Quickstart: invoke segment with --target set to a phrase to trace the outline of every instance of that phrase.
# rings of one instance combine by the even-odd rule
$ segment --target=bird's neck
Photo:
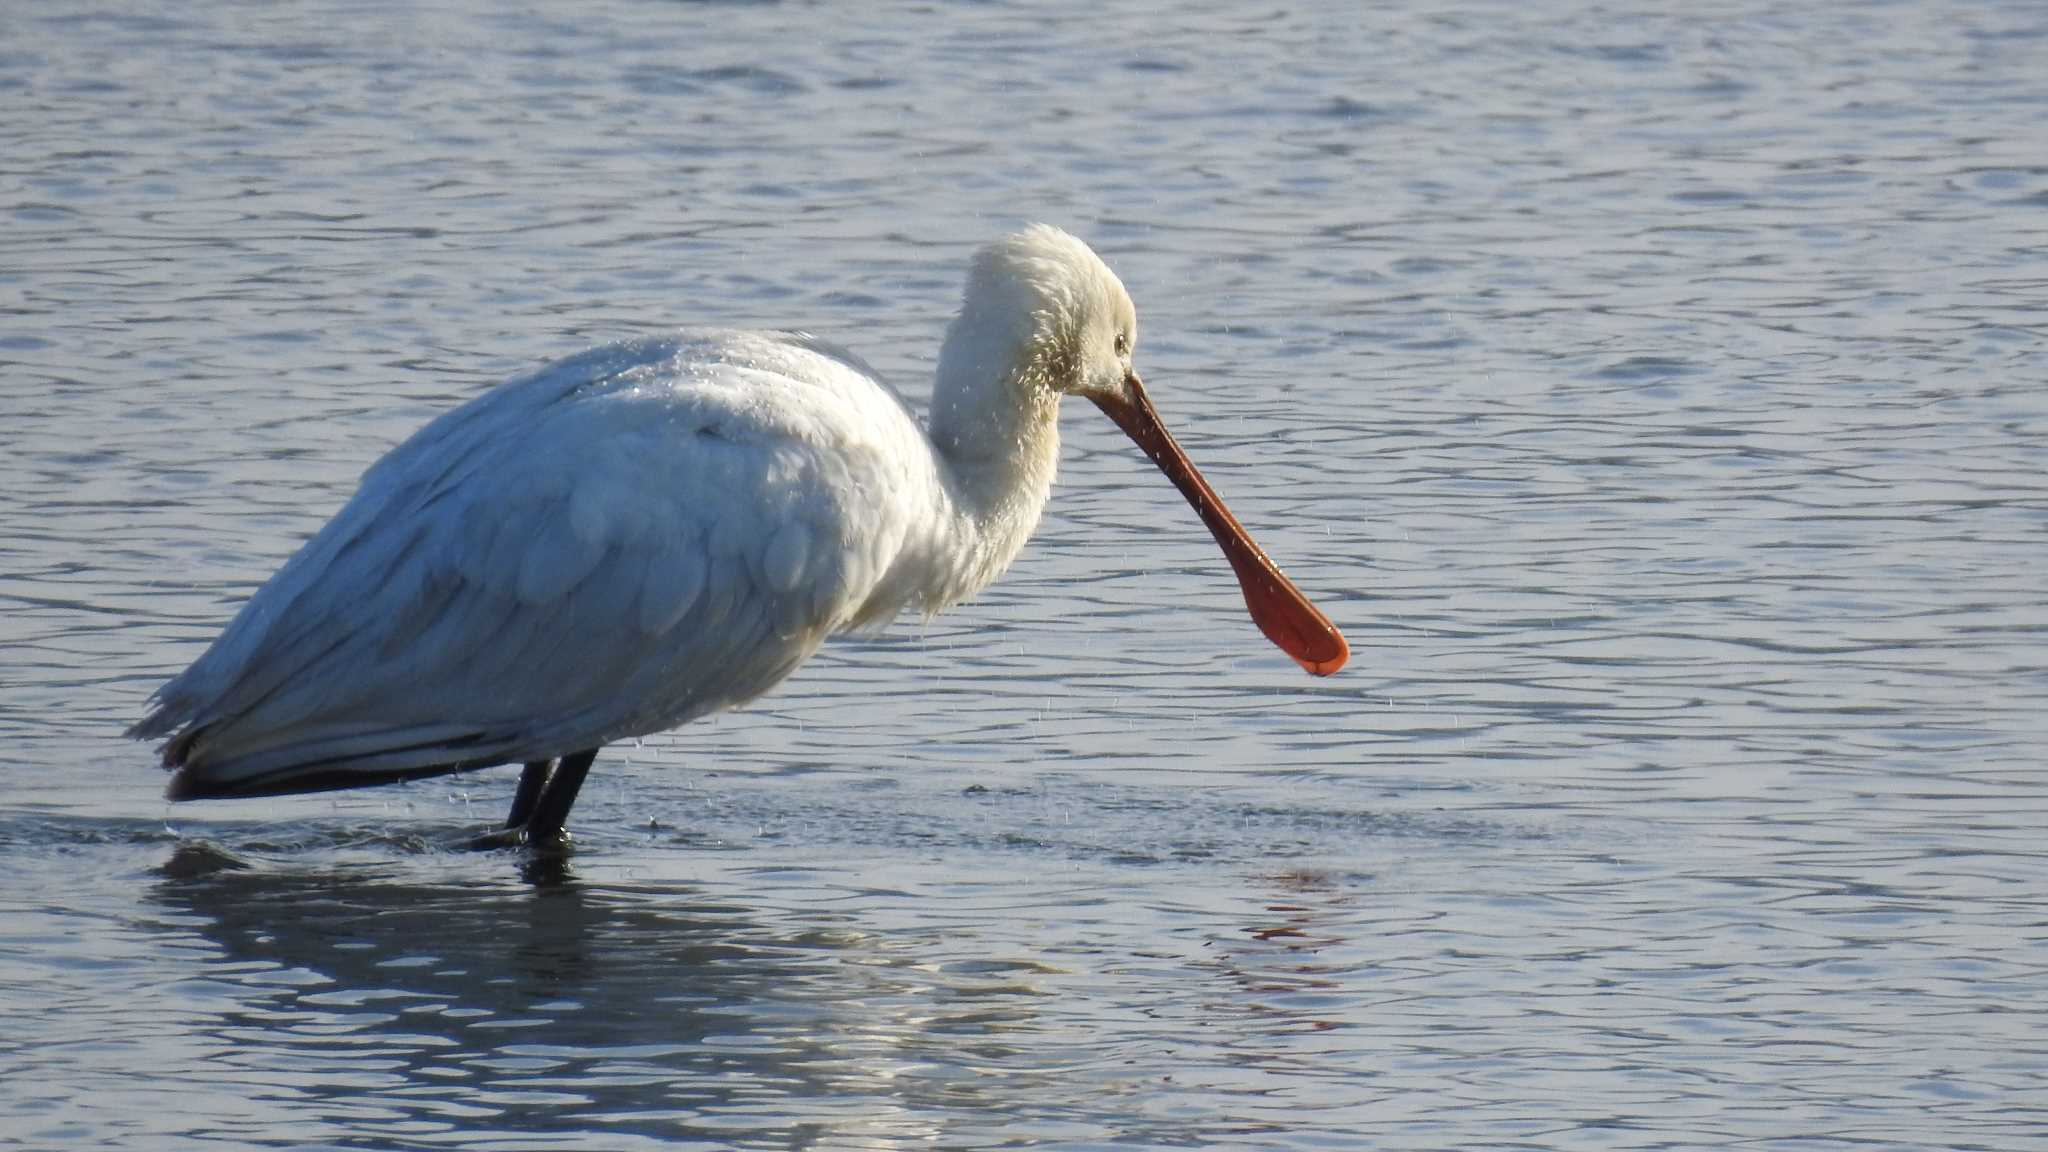
[[[951,506],[938,554],[947,558],[938,585],[928,590],[933,608],[972,596],[1006,569],[1028,540],[1049,497],[1059,454],[1058,397],[1045,374],[1045,365],[1002,334],[980,330],[965,315],[950,330],[940,360],[931,409],[930,432]]]

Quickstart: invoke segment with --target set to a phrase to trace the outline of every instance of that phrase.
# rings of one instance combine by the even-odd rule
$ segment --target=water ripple
[[[567,14],[407,10],[369,5],[24,11],[0,63],[0,723],[9,789],[0,810],[0,1107],[24,1147],[942,1147],[2023,1147],[2048,1121],[2040,749],[2048,745],[2040,554],[2048,521],[2042,11],[2028,4],[1680,8],[890,5],[810,9],[793,35],[783,5],[582,5]],[[1200,524],[1112,430],[1074,418],[1060,488],[1032,550],[977,604],[886,638],[838,644],[755,709],[608,753],[578,810],[579,851],[558,868],[450,847],[502,815],[507,772],[356,794],[169,808],[148,754],[117,734],[385,449],[437,412],[535,361],[677,322],[800,325],[845,341],[918,396],[973,244],[1038,217],[1069,224],[1108,253],[1145,313],[1141,358],[1165,415],[1267,549],[1347,627],[1354,666],[1315,683],[1258,641]]]

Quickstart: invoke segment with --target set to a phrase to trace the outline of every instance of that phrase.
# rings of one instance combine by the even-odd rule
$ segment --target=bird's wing
[[[917,435],[896,402],[846,365],[791,341],[726,335],[613,345],[509,383],[434,422],[373,467],[350,503],[255,595],[210,651],[159,694],[160,706],[136,734],[177,733],[166,750],[194,788],[215,791],[287,790],[294,773],[396,772],[445,764],[535,759],[659,730],[767,690],[854,615],[902,547],[911,516],[891,495],[916,486],[903,439]]]

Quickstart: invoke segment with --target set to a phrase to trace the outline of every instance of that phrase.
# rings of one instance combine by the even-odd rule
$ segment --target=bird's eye
[[[1115,335],[1114,350],[1119,357],[1128,354],[1130,347],[1130,339],[1127,333],[1120,332]]]

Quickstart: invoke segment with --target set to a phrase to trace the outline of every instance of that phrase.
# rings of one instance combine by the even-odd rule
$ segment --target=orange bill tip
[[[1143,450],[1184,495],[1212,533],[1236,574],[1251,618],[1264,635],[1304,669],[1317,677],[1334,674],[1348,662],[1350,648],[1339,630],[1265,555],[1240,522],[1232,515],[1161,422],[1135,372],[1126,378],[1126,394],[1119,397],[1094,396],[1095,403]]]

